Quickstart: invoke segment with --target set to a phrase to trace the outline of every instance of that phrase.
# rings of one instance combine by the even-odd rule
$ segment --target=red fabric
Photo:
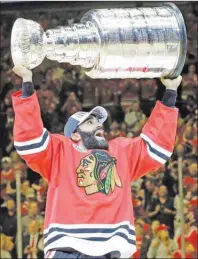
[[[192,199],[189,203],[189,205],[193,208],[198,208],[198,198],[196,198]]]
[[[192,244],[197,252],[198,248],[198,233],[196,229],[194,228],[192,228],[191,232],[187,235],[185,235],[185,242],[188,243]],[[177,240],[179,249],[181,249],[181,235],[180,235]]]
[[[141,201],[135,198],[132,198],[132,203],[134,207],[138,207],[141,206],[142,202],[141,204]]]
[[[186,186],[187,185],[191,186],[195,184],[196,184],[196,183],[195,179],[189,176],[186,176],[183,180],[183,184]]]
[[[142,243],[142,236],[137,236],[136,239],[136,245],[137,251],[133,254],[133,258],[137,258],[136,259],[140,258],[141,247]]]
[[[181,251],[175,251],[172,256],[172,258],[178,259],[183,257],[182,256]],[[185,257],[186,259],[190,259],[195,258],[193,254],[191,253],[185,253]]]
[[[143,228],[144,232],[148,233],[150,231],[151,227],[150,225],[145,223],[143,226]]]
[[[7,173],[5,170],[1,170],[1,175],[0,173],[1,179],[1,181],[6,180],[6,181],[10,181],[11,182],[15,180],[15,175],[13,169],[10,169]]]
[[[46,193],[46,189],[42,186],[41,186],[38,191],[40,196],[43,197],[45,194]]]
[[[141,136],[133,139],[129,138],[117,138],[109,142],[109,150],[89,150],[86,152],[80,152],[74,143],[69,139],[61,135],[47,133],[47,142],[45,139],[46,146],[42,143],[42,149],[37,148],[31,149],[32,141],[40,145],[44,130],[39,106],[36,93],[27,98],[20,98],[21,90],[13,95],[13,105],[15,113],[14,135],[15,147],[18,147],[18,152],[31,169],[41,174],[49,183],[45,217],[45,230],[52,223],[72,225],[79,224],[115,224],[127,221],[133,226],[134,224],[134,218],[131,200],[131,193],[130,182],[136,180],[149,172],[160,168],[162,164],[148,152],[148,146]],[[175,108],[170,108],[165,106],[158,101],[142,131],[154,144],[171,155],[174,147],[177,126],[178,110]],[[90,167],[85,166],[86,163],[93,164],[96,158],[95,152],[101,156],[107,155],[116,161],[111,179],[111,188],[108,195],[98,191],[91,195],[86,193],[85,188],[79,185],[85,184],[83,178],[77,178],[79,167],[85,174],[89,173]],[[34,153],[21,154],[19,150],[24,147],[30,146],[28,151]],[[97,184],[96,180],[93,184]],[[103,171],[107,170],[106,167]]]
[[[28,213],[28,204],[30,204],[26,201],[22,203],[21,206],[21,212],[23,216],[27,215]]]
[[[163,230],[167,231],[168,229],[168,227],[164,224],[160,225],[156,230],[158,232],[162,230]]]
[[[140,251],[141,253],[140,249],[136,249],[138,250],[133,254],[132,258],[135,259],[139,259],[140,257]]]

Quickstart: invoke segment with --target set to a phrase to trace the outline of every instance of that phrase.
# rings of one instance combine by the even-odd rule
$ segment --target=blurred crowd
[[[196,224],[198,219],[197,209],[198,205],[197,188],[197,178],[198,174],[197,163],[197,123],[198,113],[196,96],[198,84],[197,61],[197,34],[198,4],[187,4],[184,14],[188,35],[188,49],[186,63],[182,74],[183,80],[178,92],[178,100],[176,105],[179,109],[178,129],[174,153],[169,161],[157,171],[151,172],[135,182],[131,183],[132,201],[136,218],[135,225],[137,240],[137,251],[131,258],[181,258],[181,207],[178,183],[178,157],[182,156],[184,203],[184,222],[185,258],[197,258],[198,244],[198,235]],[[101,105],[108,110],[109,118],[105,124],[106,136],[109,140],[119,136],[126,137],[134,137],[138,136],[153,108],[156,101],[162,97],[164,88],[157,79],[96,80],[88,78],[79,67],[63,63],[59,64],[46,59],[41,65],[33,70],[33,79],[41,109],[41,114],[44,125],[50,132],[62,134],[65,123],[69,116],[80,110],[88,110],[97,105]],[[0,246],[1,258],[17,258],[17,239],[16,190],[17,186],[16,177],[20,175],[21,183],[21,202],[23,258],[43,258],[43,224],[47,189],[48,185],[46,181],[28,167],[16,152],[13,143],[13,134],[14,114],[11,97],[12,93],[21,88],[21,79],[12,72],[13,66],[10,53],[10,33],[15,17],[8,17],[4,15],[1,20],[1,60],[0,127],[1,131],[0,144],[0,171],[1,182],[0,187],[1,197],[0,216]],[[79,12],[74,12],[67,18],[58,14],[48,19],[46,13],[34,14],[30,18],[40,23],[44,29],[79,21],[81,16]]]

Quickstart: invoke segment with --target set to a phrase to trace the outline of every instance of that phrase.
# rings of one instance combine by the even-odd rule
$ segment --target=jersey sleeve
[[[171,157],[174,147],[176,135],[178,114],[178,108],[171,108],[164,105],[158,101],[157,102],[140,135],[140,136],[133,139],[126,138],[127,146],[125,142],[125,146],[127,147],[126,153],[127,151],[129,158],[130,171],[131,173],[130,177],[132,181],[136,180],[151,171],[157,170],[159,168]]]
[[[19,92],[14,93],[12,97],[14,112],[15,112],[14,131],[14,143],[16,150],[20,156],[24,159],[29,167],[33,170],[37,172],[42,176],[49,182],[56,179],[55,171],[57,170],[53,170],[53,163],[54,159],[57,159],[58,150],[60,149],[61,141],[56,135],[50,133],[43,127],[43,123],[41,117],[40,109],[37,97],[35,93],[29,97],[25,98],[21,98],[21,91],[17,91]]]

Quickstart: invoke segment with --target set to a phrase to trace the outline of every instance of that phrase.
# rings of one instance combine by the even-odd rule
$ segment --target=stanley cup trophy
[[[16,20],[13,26],[11,38],[11,48],[12,58],[15,65],[20,64],[32,69],[42,63],[43,59],[46,57],[51,60],[55,60],[59,62],[68,62],[73,65],[80,65],[88,76],[92,78],[155,78],[160,77],[175,78],[180,74],[183,68],[186,56],[187,40],[185,24],[180,10],[173,3],[165,3],[157,7],[152,8],[146,7],[142,8],[120,9],[94,9],[87,12],[82,18],[80,23],[73,24],[69,26],[61,26],[54,29],[50,29],[44,32],[40,25],[33,21],[20,18]]]

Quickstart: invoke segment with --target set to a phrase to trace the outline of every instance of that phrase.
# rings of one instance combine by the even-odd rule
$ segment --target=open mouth
[[[104,130],[102,129],[100,129],[96,131],[95,134],[96,137],[104,138]]]
[[[82,178],[78,178],[78,184],[81,185],[83,184],[83,179]]]

